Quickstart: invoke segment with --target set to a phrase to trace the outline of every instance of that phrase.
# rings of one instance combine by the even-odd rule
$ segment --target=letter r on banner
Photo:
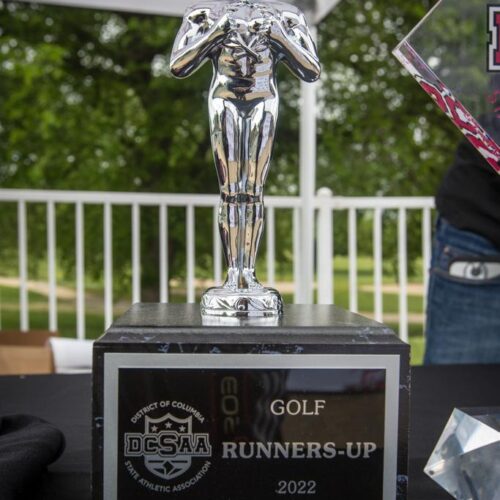
[[[488,60],[487,69],[491,72],[500,72],[500,5],[488,5],[488,26],[490,38],[488,44]]]

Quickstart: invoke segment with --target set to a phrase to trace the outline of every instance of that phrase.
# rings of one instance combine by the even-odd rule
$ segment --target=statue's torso
[[[211,89],[211,97],[242,101],[250,101],[277,98],[277,92],[275,72],[276,54],[271,50],[269,38],[257,33],[252,34],[247,32],[241,34],[240,39],[235,35],[229,36],[213,55],[214,73]],[[258,60],[244,48],[243,43],[248,47],[258,56]]]

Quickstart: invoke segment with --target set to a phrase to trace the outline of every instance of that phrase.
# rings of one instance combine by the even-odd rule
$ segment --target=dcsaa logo
[[[183,475],[191,469],[194,459],[211,457],[212,451],[208,433],[197,433],[193,431],[193,415],[181,418],[169,412],[160,418],[153,418],[147,415],[144,418],[144,433],[124,433],[124,456],[128,458],[143,458],[146,469],[157,477],[169,482]]]

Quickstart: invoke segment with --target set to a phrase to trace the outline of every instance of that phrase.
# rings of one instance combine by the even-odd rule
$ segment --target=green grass
[[[19,329],[19,289],[10,287],[0,287],[0,317],[2,329],[7,330],[15,330]],[[29,315],[29,321],[30,329],[35,330],[48,330],[48,304],[47,297],[38,293],[28,292],[28,300],[30,308]],[[60,335],[67,337],[75,337],[76,327],[76,304],[72,301],[58,300],[58,327]],[[104,316],[102,310],[96,311],[91,311],[87,310],[85,316],[87,338],[95,339],[102,334],[104,325]]]
[[[102,283],[89,283],[87,289],[92,296],[92,300],[86,304],[85,323],[86,338],[94,339],[100,336],[104,329],[104,318],[102,294]],[[19,292],[17,288],[1,286],[0,291],[0,318],[2,329],[19,329]],[[363,291],[361,287],[373,284],[373,268],[372,259],[361,256],[358,260],[358,308],[361,313],[373,311],[373,293],[369,291]],[[334,274],[335,302],[339,307],[349,308],[348,260],[344,257],[337,257],[334,262]],[[48,329],[48,301],[46,296],[38,293],[29,292],[28,297],[30,307],[29,320],[31,329]],[[75,337],[76,327],[76,305],[74,300],[66,300],[58,299],[58,327],[60,335],[68,337]],[[417,365],[422,363],[424,347],[423,328],[422,323],[410,323],[409,327],[412,350],[412,364]],[[391,315],[398,315],[398,296],[394,294],[384,293],[383,297],[384,309],[384,314]],[[422,314],[423,310],[423,299],[419,296],[408,296],[409,313]],[[185,302],[185,297],[181,290],[172,289],[170,298],[171,302]],[[384,284],[395,284],[395,277],[385,272],[384,277]],[[388,325],[396,331],[398,327],[393,316],[393,321],[386,319]],[[285,303],[293,303],[293,297],[289,294],[284,294]],[[123,310],[127,301],[126,297],[116,312],[117,315]],[[291,276],[279,276],[278,280],[291,281]],[[421,276],[417,276],[409,281],[418,282],[422,280]],[[72,282],[63,284],[72,288]],[[199,296],[203,290],[197,290]],[[265,268],[261,275],[265,276]]]
[[[422,335],[418,337],[410,336],[411,352],[411,364],[415,366],[419,366],[423,364],[424,355],[425,347],[425,340]]]

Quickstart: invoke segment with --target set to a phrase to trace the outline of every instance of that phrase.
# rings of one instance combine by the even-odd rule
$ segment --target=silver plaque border
[[[103,396],[104,416],[103,449],[103,497],[107,500],[117,500],[118,440],[118,379],[119,369],[126,368],[173,369],[264,369],[268,368],[283,369],[386,369],[384,460],[383,500],[396,500],[397,488],[397,466],[399,421],[400,355],[314,354],[291,355],[287,354],[213,354],[153,353],[104,353],[104,392]]]

